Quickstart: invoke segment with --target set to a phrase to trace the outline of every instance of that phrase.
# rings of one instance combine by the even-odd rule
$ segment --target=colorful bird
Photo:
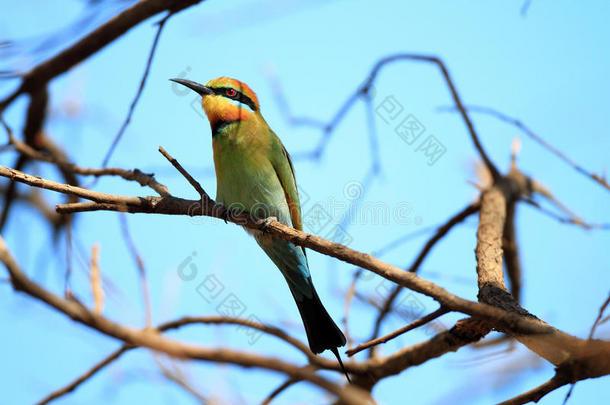
[[[202,106],[211,125],[214,162],[217,180],[217,201],[230,210],[246,211],[258,218],[276,217],[283,224],[302,230],[301,211],[293,166],[289,155],[279,138],[270,128],[261,114],[257,96],[246,84],[228,77],[220,77],[202,85],[189,80],[175,79],[170,80],[188,87],[202,96]],[[345,370],[337,349],[346,344],[346,339],[324,307],[313,285],[304,248],[257,230],[246,229],[280,270],[288,284],[301,316],[312,352],[318,354],[329,348],[335,355],[349,381],[349,376]]]

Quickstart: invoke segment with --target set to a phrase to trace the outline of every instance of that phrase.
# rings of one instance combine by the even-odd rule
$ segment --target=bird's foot
[[[224,224],[228,223],[227,218],[228,220],[229,214],[229,210],[225,208],[223,208],[223,210],[220,214],[220,218],[226,223]]]
[[[272,216],[264,219],[261,228],[262,234],[264,235],[268,233],[268,228],[273,221],[277,221],[277,218]]]

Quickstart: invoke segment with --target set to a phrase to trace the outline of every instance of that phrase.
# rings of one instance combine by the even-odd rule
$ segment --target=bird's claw
[[[225,223],[226,225],[228,222],[227,220],[229,215],[229,211],[228,209],[224,209],[220,215],[220,217]]]
[[[277,221],[277,218],[272,216],[273,217],[268,217],[263,220],[262,223],[261,230],[264,236],[268,231],[268,228],[273,221]]]

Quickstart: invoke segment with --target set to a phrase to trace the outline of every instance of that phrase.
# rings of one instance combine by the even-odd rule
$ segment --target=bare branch
[[[422,279],[416,275],[388,264],[368,254],[356,251],[345,246],[292,228],[274,220],[260,220],[246,213],[232,212],[225,218],[224,214],[227,210],[210,200],[210,205],[205,205],[201,211],[192,207],[200,207],[200,202],[172,197],[132,197],[108,194],[66,185],[25,174],[15,170],[0,166],[0,175],[29,185],[83,197],[102,204],[81,203],[57,206],[58,212],[74,211],[75,207],[79,210],[109,210],[127,212],[153,213],[175,215],[204,215],[227,220],[251,229],[263,230],[273,236],[287,240],[297,245],[309,248],[321,253],[369,270],[389,280],[431,297],[449,309],[492,321],[499,329],[518,330],[524,333],[543,333],[551,331],[548,327],[543,327],[519,316],[482,304],[462,299],[429,281]]]
[[[231,318],[220,316],[203,316],[201,317],[185,317],[164,323],[157,327],[157,331],[166,331],[183,327],[188,325],[203,324],[232,325],[238,325],[255,329],[267,334],[277,337],[296,348],[307,356],[310,361],[317,363],[317,366],[327,368],[332,362],[313,355],[307,345],[289,335],[280,329],[271,326],[259,324],[246,319],[235,318]],[[65,387],[54,392],[38,403],[40,405],[45,404],[56,398],[71,392],[81,384],[91,377],[101,369],[120,357],[123,353],[138,347],[130,344],[124,344],[122,347],[101,361],[80,377]]]
[[[185,390],[186,392],[190,394],[202,405],[208,405],[208,400],[192,386],[180,368],[179,368],[174,360],[170,358],[169,360],[173,367],[173,369],[168,368],[161,360],[157,354],[153,352],[153,358],[155,362],[161,371],[161,372],[166,378]]]
[[[504,226],[502,242],[503,255],[506,272],[510,282],[510,291],[512,295],[517,302],[520,302],[521,298],[522,276],[522,271],[520,261],[516,229],[516,221],[515,217],[516,211],[516,201],[511,201],[507,206],[506,220]]]
[[[598,315],[592,326],[588,336],[589,341],[590,340],[592,339],[596,329],[600,322],[606,309],[610,303],[610,293],[608,297],[602,305],[599,310]]]
[[[366,387],[368,385],[362,383],[368,383],[370,387],[383,378],[397,374],[408,368],[422,364],[434,358],[437,358],[449,352],[456,351],[460,348],[466,345],[477,341],[487,334],[491,329],[486,322],[470,318],[459,322],[448,331],[441,332],[427,341],[426,341],[401,349],[387,358],[370,360],[368,361],[384,365],[381,367],[373,368],[368,375],[355,377],[356,384]]]
[[[420,326],[424,325],[450,311],[442,306],[439,309],[385,336],[375,339],[369,341],[359,345],[355,348],[346,351],[346,354],[350,357],[361,351],[380,344],[384,343]]]
[[[115,137],[102,163],[102,167],[106,167],[117,145],[130,122],[134,111],[143,91],[157,47],[160,37],[166,22],[173,14],[173,12],[169,11],[166,16],[161,19],[157,24],[158,26],[149,54],[144,73],[141,79],[139,87],[135,96],[130,106],[126,117],[123,123]]]
[[[9,273],[14,288],[40,300],[68,316],[75,321],[95,329],[103,333],[123,341],[130,345],[146,347],[176,357],[235,364],[244,367],[257,367],[276,371],[292,377],[306,380],[336,395],[343,401],[350,404],[368,404],[368,394],[352,386],[341,387],[315,374],[307,368],[302,368],[275,358],[265,357],[250,353],[223,349],[215,349],[186,345],[176,341],[165,338],[155,331],[147,330],[138,331],[118,324],[91,311],[85,307],[74,301],[65,300],[46,290],[28,278],[21,270],[8,250],[4,241],[0,236],[0,259],[5,265]]]
[[[553,378],[539,386],[525,393],[511,399],[503,402],[498,405],[518,405],[525,404],[531,402],[538,402],[542,397],[560,387],[570,382],[567,379],[559,374],[555,374]]]
[[[380,60],[374,67],[365,82],[359,90],[360,93],[365,94],[369,90],[375,79],[379,71],[387,64],[400,60],[406,60],[436,64],[445,80],[457,109],[460,113],[470,135],[472,141],[481,158],[492,175],[492,177],[496,180],[501,176],[498,170],[489,158],[481,144],[473,124],[455,86],[447,68],[442,60],[435,56],[416,54],[398,54],[388,56]]]
[[[63,170],[71,172],[75,174],[82,175],[99,177],[104,176],[118,176],[129,181],[136,181],[142,186],[148,186],[162,196],[170,195],[169,191],[166,186],[157,182],[152,174],[146,174],[137,169],[132,170],[128,170],[117,168],[104,168],[100,169],[88,168],[83,168],[72,163],[57,159],[55,156],[44,154],[34,149],[26,143],[22,142],[15,138],[11,129],[0,116],[0,122],[7,132],[9,139],[9,143],[20,153],[34,160],[51,163],[57,166]]]
[[[79,63],[93,55],[110,43],[119,38],[129,30],[148,18],[165,11],[176,13],[184,9],[199,3],[202,0],[141,0],[101,25],[78,41],[73,45],[37,66],[23,76],[22,82],[19,88],[0,103],[0,113],[20,95],[24,93],[31,93],[44,85],[52,79],[64,73]]]
[[[415,274],[423,262],[434,246],[456,225],[462,222],[471,215],[479,211],[479,202],[469,205],[447,220],[443,225],[439,226],[434,235],[430,237],[412,264],[406,270]],[[382,323],[391,310],[394,302],[402,290],[402,286],[397,285],[385,300],[377,316],[371,339],[375,339],[380,333]]]
[[[535,133],[518,119],[514,118],[492,108],[480,106],[468,105],[466,107],[468,111],[485,114],[496,118],[517,128],[533,140],[559,158],[578,172],[592,180],[610,192],[610,185],[604,177],[588,171],[578,164],[569,158],[555,147],[546,141],[541,137]]]
[[[30,98],[25,117],[25,125],[23,131],[25,142],[33,146],[40,148],[44,147],[44,143],[43,127],[46,115],[49,97],[48,92],[46,87],[42,87],[35,92],[30,93]],[[16,195],[16,184],[12,183],[7,188],[4,195],[4,204],[0,218],[0,231],[3,230],[6,223],[14,200]],[[29,161],[28,157],[20,154],[13,165],[18,170],[24,169]],[[73,177],[67,176],[64,178],[68,184],[78,185]],[[0,108],[0,120],[7,131],[8,127],[2,117],[2,112]]]
[[[546,215],[560,223],[565,224],[578,226],[583,228],[587,230],[598,229],[607,230],[605,229],[610,229],[610,224],[604,223],[589,223],[585,222],[580,219],[572,217],[565,217],[558,214],[542,206],[538,203],[530,199],[524,199],[523,201],[529,205],[535,208],[542,213]]]
[[[547,325],[528,312],[519,305],[506,289],[503,278],[502,259],[502,234],[506,217],[506,210],[507,204],[515,199],[514,191],[519,187],[511,183],[513,178],[505,177],[500,183],[483,192],[481,199],[481,206],[476,248],[477,268],[479,291],[478,297],[480,301],[533,320],[542,325]],[[610,366],[610,342],[597,341],[592,345],[588,344],[593,340],[579,339],[553,328],[551,333],[540,335],[525,335],[518,333],[509,333],[528,348],[556,366],[578,367],[577,371],[571,368],[569,372],[577,372],[580,378],[589,378]]]
[[[289,378],[270,393],[261,403],[261,405],[267,405],[271,403],[277,396],[288,388],[295,384],[299,382],[300,380],[292,378]]]
[[[346,337],[347,343],[347,348],[351,347],[353,343],[349,331],[349,323],[348,325],[349,316],[352,300],[356,292],[356,285],[359,278],[362,273],[362,269],[359,269],[354,272],[353,279],[345,295],[344,315],[342,319],[344,328],[344,333]]]
[[[434,298],[442,305],[452,310],[469,314],[492,324],[494,328],[514,336],[529,348],[548,360],[557,365],[573,359],[587,363],[587,371],[579,377],[586,378],[607,374],[610,369],[610,362],[604,362],[602,354],[609,350],[610,343],[596,340],[586,341],[573,337],[555,329],[532,317],[512,300],[507,298],[511,296],[502,288],[501,265],[502,210],[499,206],[507,204],[502,190],[495,186],[483,194],[479,232],[479,239],[490,246],[490,254],[485,253],[480,259],[486,257],[479,266],[480,281],[483,287],[480,292],[480,300],[491,302],[495,306],[505,307],[510,312],[490,306],[465,300],[451,294],[437,285],[381,261],[372,256],[294,229],[272,220],[260,220],[245,213],[233,213],[227,220],[249,228],[264,230],[270,234],[372,271],[383,277]],[[104,194],[28,176],[20,172],[0,166],[0,175],[32,185],[86,197],[103,202],[106,209],[125,209],[130,212],[140,212],[195,215],[191,209],[193,204],[201,203],[170,197],[155,197],[137,198]],[[116,325],[95,319],[96,328],[128,342],[157,349],[158,341],[145,339],[122,330],[116,335]],[[371,369],[367,366],[368,372],[386,375],[400,371],[398,367],[406,365],[397,356],[384,359],[384,365]],[[189,357],[210,359],[211,354],[198,352],[178,344],[172,347],[172,351],[162,350],[171,355],[180,355],[181,351],[186,351]],[[223,218],[216,205],[210,200],[210,206],[204,207],[203,214],[215,217]],[[88,316],[66,312],[77,321],[90,324]],[[227,362],[227,358],[214,354],[214,361]],[[244,364],[254,364],[253,359],[243,359]],[[21,286],[20,282],[11,275],[14,285]],[[283,369],[284,365],[273,364],[274,369]],[[58,304],[48,298],[49,303],[57,308]],[[296,378],[302,375],[289,374]],[[500,261],[496,258],[499,252]]]
[[[192,177],[181,165],[180,163],[167,152],[166,152],[164,148],[160,146],[158,149],[161,154],[182,174],[198,193],[202,199],[211,200],[211,199],[202,187],[199,182]]]
[[[478,230],[477,233],[477,244],[475,252],[477,261],[477,268],[479,292],[479,299],[486,303],[486,296],[484,290],[489,287],[507,290],[504,281],[502,263],[502,240],[503,230],[506,218],[506,200],[504,194],[499,188],[495,186],[484,192],[481,198],[481,206]]]
[[[100,248],[99,244],[94,244],[92,248],[91,254],[90,271],[90,281],[92,293],[94,301],[94,312],[99,315],[101,315],[103,311],[105,294],[102,285],[102,278],[100,273],[99,262],[99,252]]]
[[[473,124],[463,104],[447,68],[442,60],[435,56],[416,54],[393,54],[380,59],[373,67],[361,86],[354,91],[339,108],[330,120],[325,124],[314,119],[306,118],[295,119],[288,109],[287,104],[278,83],[277,78],[272,77],[272,84],[281,108],[287,117],[289,122],[295,125],[304,125],[322,128],[322,136],[318,144],[312,151],[302,154],[294,154],[294,158],[303,157],[317,159],[321,157],[330,139],[332,133],[355,103],[362,98],[369,103],[367,110],[369,121],[369,132],[373,153],[373,172],[377,172],[379,165],[379,160],[376,154],[376,137],[370,123],[370,93],[373,84],[382,68],[388,64],[403,60],[435,64],[440,70],[449,89],[456,108],[460,113],[475,147],[494,179],[499,179],[499,172],[487,155],[480,142]]]
[[[101,361],[96,364],[81,376],[66,386],[51,393],[41,400],[36,403],[36,405],[44,405],[54,400],[75,390],[80,385],[93,376],[100,370],[120,357],[124,353],[129,350],[133,346],[125,345]]]
[[[127,219],[123,213],[119,213],[119,219],[124,240],[135,262],[138,272],[142,294],[143,303],[145,314],[145,323],[146,327],[150,327],[152,324],[152,313],[146,271],[142,257],[139,254],[134,241],[130,234]]]

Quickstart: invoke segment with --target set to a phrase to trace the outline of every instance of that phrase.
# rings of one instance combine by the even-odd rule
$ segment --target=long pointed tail
[[[305,254],[303,249],[283,240],[266,238],[262,235],[254,235],[259,244],[281,271],[285,278],[296,303],[305,328],[310,348],[314,354],[318,354],[328,349],[333,351],[346,375],[345,369],[338,354],[337,347],[344,346],[346,342],[345,337],[325,309],[313,285],[309,271]]]
[[[311,287],[313,293],[311,298],[300,296],[293,294],[305,328],[311,351],[317,354],[327,349],[332,350],[345,345],[346,340],[343,334],[327,312],[320,300],[312,284]],[[309,279],[310,284],[312,279]]]
[[[320,300],[312,284],[313,295],[311,299],[303,297],[297,298],[295,295],[295,300],[303,321],[311,350],[315,353],[318,354],[327,349],[331,351],[336,357],[343,372],[350,383],[352,382],[343,364],[337,348],[346,345],[346,338],[327,312]]]

